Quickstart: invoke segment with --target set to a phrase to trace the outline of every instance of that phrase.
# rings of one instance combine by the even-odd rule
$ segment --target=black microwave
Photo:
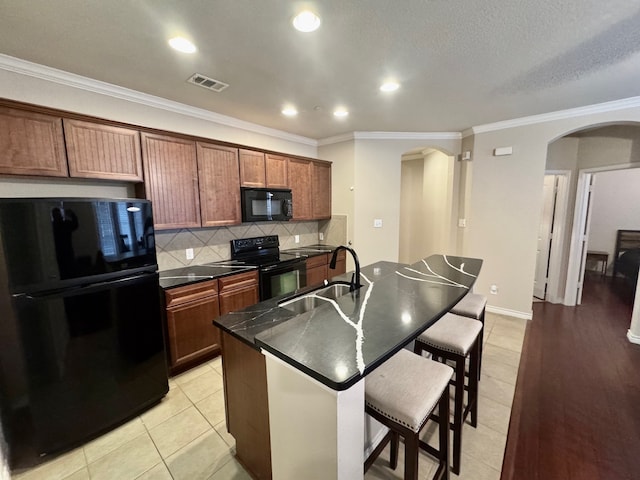
[[[291,219],[293,215],[292,198],[291,190],[283,189],[253,188],[246,188],[242,187],[241,192],[242,222],[249,222],[274,221],[287,221]]]

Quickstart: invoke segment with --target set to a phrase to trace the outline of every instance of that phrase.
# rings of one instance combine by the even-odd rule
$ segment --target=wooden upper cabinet
[[[68,177],[62,122],[60,117],[26,111],[0,106],[0,173],[6,174]]]
[[[238,149],[198,142],[197,147],[197,157],[201,215],[202,227],[241,224],[240,196],[240,185],[238,161]]]
[[[325,219],[331,217],[331,163],[312,162],[312,210],[314,219]]]
[[[170,229],[200,227],[200,207],[197,172],[196,145],[193,141],[178,138],[147,133],[142,133],[142,146],[146,197],[153,202],[155,229]]]
[[[265,153],[251,150],[239,149],[240,176],[241,187],[253,187],[264,188],[266,185]]]
[[[143,180],[142,162],[139,132],[136,130],[70,119],[63,119],[69,167],[69,172],[71,177],[108,179],[139,182]]]
[[[288,161],[287,157],[277,155],[267,154],[265,155],[266,163],[266,188],[282,188],[284,189],[289,188],[288,175]]]
[[[293,206],[293,220],[309,220],[313,218],[312,205],[312,162],[308,160],[289,158],[288,162],[289,184],[292,192]]]

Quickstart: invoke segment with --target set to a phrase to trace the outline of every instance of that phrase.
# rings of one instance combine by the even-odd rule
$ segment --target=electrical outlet
[[[294,240],[296,244],[300,242],[300,240],[299,235],[295,235],[294,238]]]
[[[186,259],[188,260],[192,260],[194,257],[194,252],[193,248],[187,248],[186,251]]]
[[[319,240],[322,241],[324,240],[324,236],[323,232],[319,232]]]

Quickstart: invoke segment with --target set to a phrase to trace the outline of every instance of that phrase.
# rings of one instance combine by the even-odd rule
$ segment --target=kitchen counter
[[[197,265],[174,269],[161,271],[159,280],[160,286],[164,289],[174,288],[190,284],[219,278],[256,269],[256,266],[249,266],[239,262],[230,260],[201,265]]]
[[[325,299],[318,307],[299,315],[278,305],[284,298],[272,299],[216,319],[213,324],[247,343],[264,350],[291,366],[336,391],[348,389],[425,330],[461,299],[473,286],[482,264],[482,260],[452,256],[433,255],[410,266],[389,262],[379,262],[361,269],[361,288],[331,301]],[[348,282],[350,273],[341,278]]]

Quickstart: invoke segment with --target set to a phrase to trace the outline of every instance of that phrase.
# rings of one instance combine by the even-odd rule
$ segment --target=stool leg
[[[419,432],[412,435],[405,435],[405,461],[404,480],[417,480],[418,476]]]
[[[483,348],[483,340],[485,321],[485,312],[486,308],[482,310],[479,320],[482,324],[482,329],[479,335],[479,342],[478,373],[477,377],[479,381],[481,377],[482,352]]]
[[[468,405],[470,406],[471,424],[474,428],[477,428],[478,391],[478,386],[479,370],[481,350],[480,349],[480,337],[478,337],[470,352],[470,370],[468,392]]]
[[[463,423],[463,406],[464,396],[465,374],[465,357],[456,357],[454,392],[455,400],[453,430],[453,472],[458,476],[460,472],[461,456],[461,442]]]
[[[450,451],[449,442],[450,436],[449,415],[450,417],[449,401],[450,395],[449,390],[449,386],[447,385],[440,400],[438,412],[439,414],[439,443],[440,461],[443,468],[443,473],[441,478],[445,480],[449,480]]]
[[[392,431],[390,446],[390,468],[394,470],[397,468],[398,461],[399,445],[399,435],[396,431]]]

